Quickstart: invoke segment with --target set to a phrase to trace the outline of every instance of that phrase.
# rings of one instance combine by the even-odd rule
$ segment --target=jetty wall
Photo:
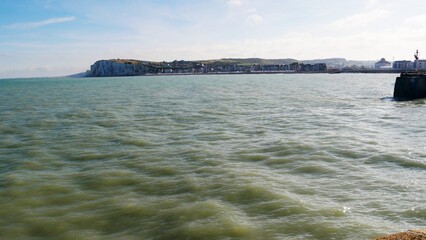
[[[426,98],[426,75],[423,73],[401,73],[400,77],[397,77],[394,88],[394,98],[398,100],[409,100],[422,98]]]

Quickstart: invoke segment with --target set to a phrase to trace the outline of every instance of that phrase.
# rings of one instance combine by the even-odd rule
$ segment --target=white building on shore
[[[375,69],[390,69],[392,68],[392,64],[389,62],[384,59],[386,58],[382,58],[380,61],[375,63]]]

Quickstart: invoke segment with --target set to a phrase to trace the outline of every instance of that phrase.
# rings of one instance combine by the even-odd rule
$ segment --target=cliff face
[[[122,59],[100,60],[94,63],[86,74],[87,77],[101,77],[124,76],[135,76],[149,74],[212,74],[235,73],[277,73],[300,72],[327,72],[327,65],[324,63],[314,63],[310,64],[300,63],[296,60],[290,59],[266,59],[251,58],[247,59],[227,59],[211,60],[189,61],[184,60],[168,62],[164,61],[160,62],[135,60],[133,59]]]
[[[149,70],[149,66],[132,62],[127,62],[111,60],[100,60],[91,65],[91,69],[88,75],[92,77],[99,77],[122,76],[128,76],[145,75]]]

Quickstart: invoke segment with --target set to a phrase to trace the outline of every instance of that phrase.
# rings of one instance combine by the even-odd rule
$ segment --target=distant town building
[[[395,70],[413,70],[414,68],[414,63],[410,61],[404,60],[402,61],[396,61],[393,63],[393,67],[391,67]]]
[[[386,58],[382,58],[380,61],[375,63],[375,69],[390,69],[392,66],[393,65],[389,62],[384,59]]]
[[[416,60],[414,63],[414,64],[413,68],[419,70],[426,70],[426,60]]]
[[[300,71],[305,72],[322,72],[327,70],[327,65],[324,63],[318,63],[314,64],[300,64],[299,69],[300,67]]]

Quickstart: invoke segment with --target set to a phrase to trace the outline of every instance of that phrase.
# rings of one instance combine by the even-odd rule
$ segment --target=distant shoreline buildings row
[[[385,70],[390,69],[394,70],[405,71],[422,70],[422,71],[426,70],[426,60],[417,60],[413,61],[403,60],[394,61],[393,63],[386,61],[383,57],[380,61],[375,63],[375,69],[378,70]]]

